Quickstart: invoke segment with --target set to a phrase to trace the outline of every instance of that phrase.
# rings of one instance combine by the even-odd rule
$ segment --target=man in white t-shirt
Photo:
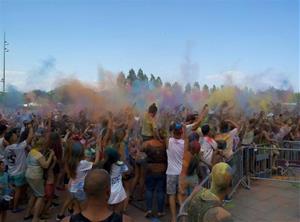
[[[167,193],[169,196],[169,202],[171,213],[171,220],[172,222],[176,222],[176,195],[180,196],[179,195],[179,176],[181,172],[182,168],[184,149],[185,142],[183,138],[183,128],[181,124],[177,123],[175,123],[172,127],[173,133],[173,137],[169,138],[168,143],[167,151],[168,163],[166,174],[167,176]]]
[[[200,181],[204,180],[209,174],[210,172],[209,168],[211,167],[212,163],[213,154],[214,150],[216,150],[218,146],[216,141],[212,138],[210,136],[210,129],[209,125],[203,125],[201,128],[202,133],[203,137],[200,138],[200,146],[201,144],[200,154],[202,162],[200,164],[200,169],[199,167],[200,173]]]
[[[214,139],[209,136],[210,132],[210,128],[209,125],[203,125],[201,129],[203,135],[204,136],[200,138],[201,150],[202,158],[205,163],[209,165],[211,165],[211,163],[213,155],[213,151],[217,149],[217,143]]]
[[[16,129],[13,129],[6,133],[4,137],[5,139],[9,144],[5,149],[4,153],[8,168],[9,179],[11,184],[15,186],[14,203],[12,212],[16,213],[22,210],[18,208],[17,209],[19,200],[21,193],[21,189],[26,182],[25,180],[26,160],[26,153],[25,148],[26,148],[28,144],[30,144],[33,137],[33,132],[32,125],[28,123],[29,133],[27,139],[20,143],[18,143],[18,138]]]

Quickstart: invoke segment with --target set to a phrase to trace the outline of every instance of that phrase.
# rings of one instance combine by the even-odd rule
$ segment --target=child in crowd
[[[105,158],[104,162],[103,167],[106,171],[110,173],[111,177],[111,192],[110,197],[108,203],[111,205],[114,212],[120,213],[123,211],[124,207],[124,202],[127,197],[125,190],[123,186],[122,177],[123,174],[128,171],[128,167],[124,163],[123,161],[120,161],[120,156],[117,151],[116,149],[111,148],[107,148],[105,151]]]
[[[99,160],[99,150],[96,151],[96,157],[94,163],[89,161],[85,160],[84,149],[83,145],[77,140],[71,140],[68,144],[65,154],[66,164],[66,171],[69,179],[68,191],[69,189],[69,194],[62,207],[61,210],[57,216],[57,220],[61,220],[65,217],[64,214],[68,206],[72,204],[74,207],[76,212],[81,212],[81,204],[85,199],[85,195],[83,190],[84,182],[85,177],[88,171],[92,169],[93,165],[97,164]]]

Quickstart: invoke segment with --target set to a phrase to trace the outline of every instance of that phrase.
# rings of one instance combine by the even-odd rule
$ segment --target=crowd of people
[[[207,104],[195,113],[185,109],[175,115],[172,111],[160,110],[155,104],[151,104],[144,114],[137,112],[132,106],[115,113],[109,112],[105,113],[97,119],[89,119],[88,112],[81,111],[78,116],[69,116],[61,111],[51,112],[46,116],[27,111],[19,111],[2,114],[0,118],[0,203],[1,222],[6,222],[7,210],[16,213],[23,212],[25,221],[37,222],[51,216],[53,206],[59,207],[59,212],[56,218],[59,221],[84,222],[93,221],[133,221],[127,213],[128,206],[131,201],[146,200],[146,217],[165,217],[166,205],[170,210],[172,222],[177,221],[178,205],[182,210],[179,220],[184,221],[232,221],[230,214],[222,208],[222,201],[226,198],[232,177],[234,173],[229,165],[225,163],[240,145],[261,144],[277,144],[284,140],[300,140],[300,115],[289,111],[268,113],[260,112],[247,117],[234,112],[234,107],[224,101],[213,113]],[[212,175],[212,184],[209,190],[198,186],[208,175]],[[27,203],[26,210],[20,207],[23,202]],[[152,205],[156,198],[156,207]]]

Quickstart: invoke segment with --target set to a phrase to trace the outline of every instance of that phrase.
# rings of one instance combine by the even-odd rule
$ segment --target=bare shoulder
[[[126,222],[133,222],[133,219],[132,218],[128,216],[123,214],[123,221]]]
[[[207,222],[233,222],[233,219],[230,213],[223,208],[221,207],[216,207],[209,209],[205,214],[202,221]]]
[[[64,222],[69,222],[70,221],[70,217],[68,217],[70,216],[66,217],[61,221]]]

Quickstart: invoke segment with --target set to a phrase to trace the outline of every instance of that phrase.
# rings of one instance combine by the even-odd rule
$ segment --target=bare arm
[[[95,159],[93,165],[94,165],[98,164],[100,156],[100,148],[98,147],[96,148]]]
[[[34,135],[33,130],[33,128],[31,124],[28,125],[29,129],[29,133],[27,138],[26,141],[27,144],[30,144],[32,140]]]
[[[270,138],[270,137],[266,131],[263,131],[263,135],[267,141],[273,143],[278,141],[275,140]]]
[[[42,167],[42,168],[47,169],[49,167],[54,156],[54,153],[51,149],[51,152],[49,158],[48,157],[47,161],[43,155],[42,157],[38,159],[39,162]]]
[[[186,128],[186,125],[183,125],[183,132],[184,146],[184,150],[187,151],[188,151],[189,146],[189,142]]]
[[[200,125],[208,113],[208,106],[206,103],[202,110],[198,118],[194,124],[193,129],[194,130],[196,130]]]
[[[133,127],[133,121],[134,121],[132,116],[130,115],[128,115],[127,118],[127,126],[125,134],[124,141],[128,140],[129,136],[130,133]]]
[[[68,129],[67,132],[62,140],[63,143],[66,143],[68,138],[70,134],[70,132]]]
[[[103,141],[105,145],[107,145],[109,141],[107,140],[109,140],[109,136],[112,130],[113,126],[113,120],[112,113],[109,113],[109,118],[108,122],[107,131],[104,137],[103,136]]]
[[[230,119],[228,119],[224,121],[226,121],[226,122],[233,126],[233,127],[238,129],[239,132],[240,127],[236,122]]]

